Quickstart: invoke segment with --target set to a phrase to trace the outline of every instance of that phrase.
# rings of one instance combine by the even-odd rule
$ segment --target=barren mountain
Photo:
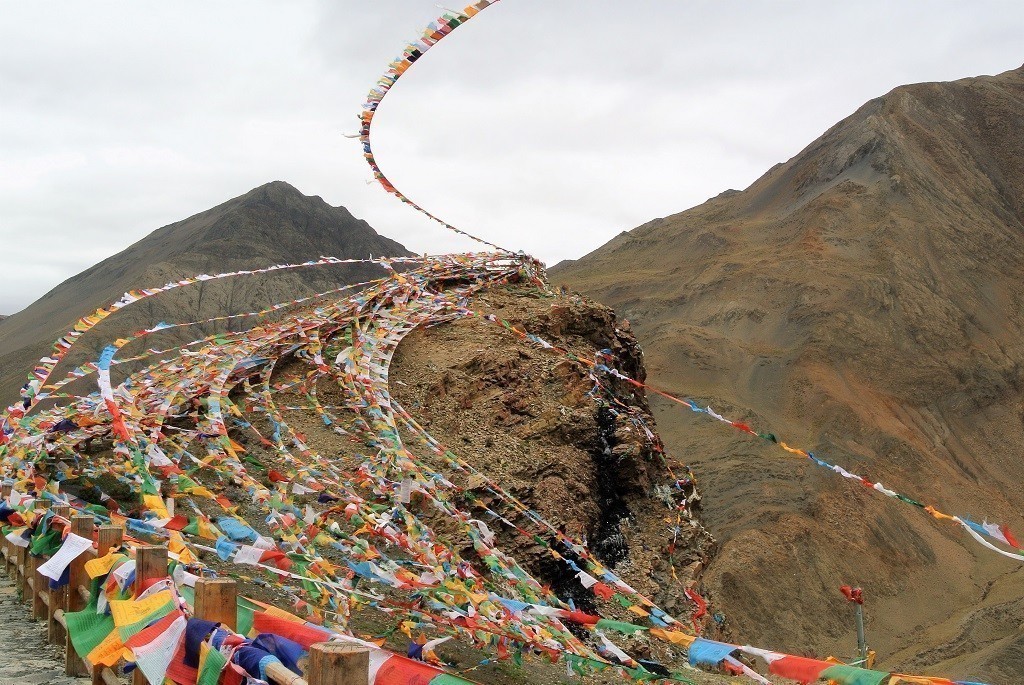
[[[119,253],[65,281],[24,310],[4,319],[0,325],[0,389],[8,401],[36,359],[47,353],[50,344],[81,316],[117,299],[128,289],[158,286],[185,276],[265,267],[276,264],[295,263],[326,256],[357,258],[410,255],[402,245],[378,234],[364,221],[356,219],[344,207],[332,207],[318,197],[306,196],[287,183],[276,180],[202,213],[159,229]],[[159,322],[183,322],[257,310],[284,301],[381,276],[385,271],[371,265],[321,267],[205,283],[134,304],[89,335],[89,348],[95,352],[117,336]],[[211,324],[158,335],[153,342],[190,340],[251,319],[223,324]]]
[[[581,259],[555,267],[551,277],[611,305],[630,320],[645,351],[651,382],[702,403],[947,512],[1003,522],[1023,533],[1024,413],[1024,73],[1023,68],[996,76],[904,86],[870,102],[742,192],[729,191],[685,212],[640,226]],[[938,672],[1016,683],[1024,663],[1024,574],[1019,563],[987,552],[954,526],[937,522],[919,509],[859,488],[826,470],[682,409],[660,403],[654,408],[667,445],[693,466],[705,499],[705,520],[723,547],[703,578],[736,638],[776,648],[850,656],[853,646],[851,613],[837,590],[842,583],[861,584],[868,598],[868,636],[884,668],[935,666]]]

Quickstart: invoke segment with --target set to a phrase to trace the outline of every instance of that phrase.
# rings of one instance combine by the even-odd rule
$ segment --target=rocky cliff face
[[[672,614],[687,620],[700,610],[685,594],[688,587],[702,593],[701,574],[717,544],[701,523],[700,496],[684,465],[664,459],[645,395],[630,384],[601,376],[609,394],[602,400],[590,375],[579,364],[516,337],[500,326],[477,317],[413,332],[398,349],[390,375],[393,395],[435,437],[452,448],[559,529],[586,543],[601,561]],[[619,322],[611,310],[580,296],[541,297],[535,288],[515,287],[492,290],[473,299],[469,306],[484,315],[490,314],[588,360],[599,350],[607,351],[608,364],[639,380],[646,378],[643,355],[628,325]],[[592,610],[593,597],[563,565],[554,561],[543,547],[506,533],[505,546],[538,577],[583,608]],[[708,613],[698,621],[711,636],[721,634]],[[481,505],[489,499],[482,484],[467,483],[471,490],[478,485]]]
[[[139,242],[62,283],[21,312],[5,319],[0,327],[0,387],[8,401],[35,361],[48,351],[50,344],[81,316],[115,300],[128,289],[155,286],[187,276],[301,262],[327,255],[342,258],[410,255],[403,245],[377,234],[366,222],[355,218],[344,207],[332,207],[318,197],[305,196],[289,184],[278,181],[261,186],[209,210],[157,230]],[[182,322],[256,310],[272,304],[380,276],[384,270],[370,266],[334,266],[202,284],[138,303],[120,312],[115,325],[98,327],[90,351],[94,352],[118,336],[161,321]],[[178,343],[215,332],[219,325],[210,324],[160,336],[165,340]]]
[[[697,398],[872,478],[953,512],[994,518],[1022,530],[1020,483],[1024,467],[1018,455],[1024,446],[1024,295],[1024,68],[996,76],[903,87],[869,103],[742,192],[729,191],[687,212],[649,223],[620,236],[590,255],[552,271],[554,278],[612,305],[633,323],[657,384]],[[1022,582],[1018,563],[996,557],[909,506],[872,496],[803,461],[791,460],[677,410],[654,404],[668,446],[689,457],[704,488],[706,520],[723,547],[705,576],[733,629],[745,639],[796,651],[806,648],[843,655],[852,649],[849,615],[836,589],[842,583],[862,583],[869,594],[869,636],[889,667],[940,661],[947,672],[995,678],[1021,670]]]

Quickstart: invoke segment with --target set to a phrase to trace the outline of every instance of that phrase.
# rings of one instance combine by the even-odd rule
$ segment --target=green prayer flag
[[[237,632],[242,635],[248,636],[253,627],[254,621],[254,614],[257,606],[242,598],[238,599],[236,614],[237,626]]]
[[[473,682],[447,673],[443,673],[443,674],[436,676],[429,681],[429,685],[469,685]]]
[[[600,619],[595,626],[597,629],[605,629],[628,635],[631,635],[638,632],[643,632],[647,628],[632,623],[607,619]]]
[[[832,680],[841,685],[880,685],[888,680],[891,675],[887,672],[882,672],[844,665],[837,665],[825,669],[819,677],[823,680]]]
[[[76,652],[80,655],[87,655],[109,635],[115,628],[112,616],[97,614],[97,605],[101,583],[101,578],[92,580],[89,604],[82,610],[75,612],[66,612],[64,616],[69,637]]]
[[[46,532],[32,540],[30,547],[30,553],[34,556],[51,556],[59,550],[62,544],[60,531],[56,530],[47,530]]]
[[[115,628],[112,616],[97,614],[94,606],[78,612],[68,612],[64,614],[68,633],[76,653],[83,655],[87,655],[108,636]]]
[[[197,685],[217,685],[221,673],[228,663],[226,658],[219,650],[208,648],[204,650],[204,656],[201,660],[200,668],[198,674]]]

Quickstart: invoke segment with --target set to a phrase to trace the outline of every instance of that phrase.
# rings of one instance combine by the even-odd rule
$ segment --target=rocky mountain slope
[[[671,391],[692,397],[871,478],[954,513],[990,517],[1023,532],[1024,417],[1024,67],[997,76],[904,86],[859,108],[788,162],[778,165],[743,192],[729,191],[691,210],[638,227],[579,260],[553,268],[551,277],[611,305],[630,320],[645,350],[651,379]],[[705,517],[723,548],[704,576],[736,636],[779,648],[849,655],[853,645],[850,612],[836,589],[843,583],[863,584],[868,596],[868,635],[886,667],[934,664],[948,673],[1015,683],[1024,664],[1024,574],[1019,563],[986,552],[954,527],[938,525],[919,509],[860,490],[826,471],[678,409],[657,404],[654,409],[668,446],[693,464],[705,496]]]
[[[201,273],[215,273],[306,261],[323,255],[344,258],[410,255],[402,245],[376,233],[366,222],[355,218],[344,207],[332,207],[318,197],[305,196],[289,184],[279,181],[266,184],[209,210],[157,230],[131,246],[62,283],[27,308],[0,322],[0,388],[6,401],[15,395],[32,363],[48,351],[50,344],[81,316],[120,297],[127,289],[153,286]],[[90,349],[95,351],[117,336],[161,321],[182,322],[262,309],[267,305],[383,275],[380,267],[362,266],[333,266],[207,283],[141,302],[125,310],[109,328],[105,323],[97,330]],[[156,336],[164,340],[189,340],[218,330],[219,323]]]

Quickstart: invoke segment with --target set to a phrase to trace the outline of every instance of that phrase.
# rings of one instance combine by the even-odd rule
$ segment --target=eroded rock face
[[[592,552],[635,588],[684,619],[698,607],[686,594],[687,588],[695,588],[716,544],[699,520],[700,498],[684,466],[665,461],[643,390],[605,374],[597,374],[609,393],[597,403],[589,368],[558,353],[527,342],[496,323],[475,317],[411,333],[397,350],[390,375],[393,396],[439,440],[561,530],[586,543]],[[513,286],[483,293],[468,305],[481,314],[491,314],[586,361],[602,353],[601,362],[639,380],[646,378],[642,352],[627,323],[618,321],[611,309],[577,296],[541,296],[535,288]],[[593,600],[563,563],[555,562],[545,547],[511,531],[495,528],[503,547],[543,581],[584,609],[593,607]],[[481,482],[465,482],[482,504],[489,506],[493,500]]]

